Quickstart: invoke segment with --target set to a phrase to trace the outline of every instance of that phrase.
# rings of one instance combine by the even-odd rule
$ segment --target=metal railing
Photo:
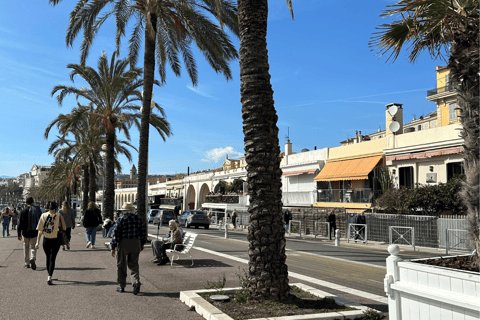
[[[451,84],[447,84],[447,86],[437,88],[429,90],[427,90],[427,97],[430,96],[440,93],[447,92],[451,92],[455,90]]]
[[[469,239],[468,235],[468,231],[463,229],[446,229],[445,236],[446,234],[445,254],[447,255],[449,254],[449,250],[466,250],[468,251],[471,246],[468,244]]]
[[[401,244],[408,245],[412,246],[414,251],[415,251],[415,229],[414,227],[392,226],[389,229],[389,243],[392,244]]]
[[[366,244],[367,244],[368,240],[368,233],[367,224],[362,224],[350,223],[348,228],[347,237],[347,242],[349,242],[353,237],[353,239],[356,243],[358,238],[359,240]]]
[[[355,203],[372,203],[379,194],[379,191],[374,191],[370,188],[355,188],[351,189],[317,189],[317,202],[332,202]]]

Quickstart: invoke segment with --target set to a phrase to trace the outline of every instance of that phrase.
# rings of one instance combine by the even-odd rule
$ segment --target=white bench
[[[192,262],[191,266],[193,266],[194,262],[192,257],[189,251],[192,248],[196,238],[199,235],[195,233],[186,232],[182,242],[183,248],[183,250],[177,250],[177,246],[179,246],[180,245],[176,244],[173,249],[166,249],[166,252],[171,253],[172,253],[171,264],[172,267],[173,265],[174,255],[177,254],[177,261],[180,257],[180,254],[186,254],[188,253],[190,257]]]

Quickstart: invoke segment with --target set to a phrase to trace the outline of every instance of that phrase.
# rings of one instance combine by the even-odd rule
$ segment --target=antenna
[[[387,112],[388,112],[391,117],[395,116],[395,115],[398,111],[398,107],[394,105],[390,106],[392,107],[389,107]]]
[[[391,130],[394,134],[395,133],[400,129],[400,125],[397,121],[393,121],[389,126],[390,132]]]
[[[287,127],[287,135],[285,137],[288,143],[290,143],[289,134],[289,127]]]

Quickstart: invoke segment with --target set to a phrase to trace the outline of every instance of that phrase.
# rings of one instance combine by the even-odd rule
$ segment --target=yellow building
[[[457,109],[457,95],[449,81],[450,74],[450,70],[445,67],[437,66],[436,69],[437,85],[436,89],[428,90],[426,99],[435,103],[437,107],[437,127],[444,126],[455,123],[459,123],[459,112]]]
[[[246,165],[245,157],[242,157],[238,160],[234,159],[230,159],[228,158],[228,154],[226,154],[226,158],[223,164],[223,169],[224,171],[233,169],[245,167]]]

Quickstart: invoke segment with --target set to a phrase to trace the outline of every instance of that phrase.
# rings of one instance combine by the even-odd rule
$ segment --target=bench
[[[191,266],[193,266],[194,262],[192,257],[189,251],[192,248],[196,238],[199,235],[195,233],[186,232],[182,242],[183,248],[182,250],[177,250],[177,246],[179,246],[180,245],[176,244],[173,249],[166,249],[166,252],[171,253],[172,253],[171,265],[173,268],[173,265],[174,255],[177,254],[177,261],[180,257],[180,254],[186,254],[188,253],[190,257],[192,262]]]

